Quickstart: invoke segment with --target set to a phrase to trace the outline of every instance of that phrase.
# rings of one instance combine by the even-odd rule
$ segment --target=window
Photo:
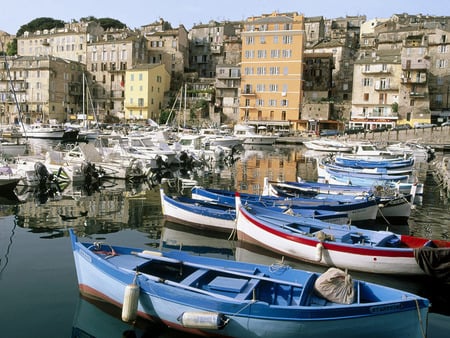
[[[257,67],[257,74],[260,75],[265,75],[266,73],[266,68],[264,67]]]
[[[275,67],[270,67],[270,75],[279,75],[280,71],[280,69],[281,68],[277,67],[273,66]]]
[[[292,44],[293,38],[292,40],[292,36],[283,36],[282,38],[283,44]]]
[[[258,50],[257,53],[257,57],[260,58],[266,58],[266,50]]]
[[[282,57],[285,58],[291,58],[292,56],[292,50],[283,50],[282,53]]]
[[[365,101],[369,101],[369,93],[364,93],[363,96],[363,100]]]
[[[264,92],[265,90],[265,85],[263,84],[257,84],[256,89],[257,92]]]

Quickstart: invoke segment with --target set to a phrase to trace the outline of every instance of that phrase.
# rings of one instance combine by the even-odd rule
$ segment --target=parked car
[[[450,121],[447,121],[443,123],[442,122],[441,127],[450,126]]]
[[[407,124],[403,124],[397,125],[393,128],[392,129],[393,131],[400,130],[407,130],[412,129],[411,125],[406,123]]]
[[[414,128],[419,129],[428,128],[432,128],[437,126],[436,124],[426,123],[415,123],[414,126]]]
[[[343,134],[338,130],[334,129],[324,129],[320,131],[320,136],[335,136]]]
[[[378,127],[371,129],[370,130],[371,133],[379,132],[383,132],[388,130],[388,127],[386,126],[382,126]]]
[[[345,135],[356,134],[365,132],[365,129],[362,127],[356,127],[352,128],[346,128],[344,132]]]

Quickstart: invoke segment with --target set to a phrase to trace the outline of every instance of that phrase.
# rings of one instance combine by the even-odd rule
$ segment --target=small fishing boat
[[[398,224],[406,222],[411,215],[412,205],[415,197],[411,194],[399,194],[396,189],[388,187],[378,186],[373,187],[336,185],[327,183],[313,182],[285,182],[269,181],[266,177],[264,181],[263,195],[274,196],[288,198],[295,198],[305,196],[309,196],[310,198],[335,199],[341,202],[354,200],[355,196],[367,197],[372,196],[377,202],[379,208],[377,216],[384,219],[389,223],[394,222]]]
[[[271,196],[267,196],[252,194],[247,194],[241,193],[241,200],[247,203],[251,203],[256,202],[261,203],[267,208],[278,206],[282,206],[294,210],[301,209],[323,210],[335,212],[346,213],[348,218],[354,221],[374,220],[377,218],[378,208],[379,208],[375,199],[366,197],[356,198],[342,202],[335,199],[320,198],[316,199],[312,198],[290,198]],[[196,186],[191,189],[192,198],[209,201],[217,203],[235,206],[235,191],[200,187]]]
[[[304,141],[303,143],[308,149],[316,151],[329,152],[341,152],[348,153],[353,151],[353,146],[344,142],[336,141],[337,140],[321,139],[315,139],[317,140]]]
[[[13,193],[15,188],[22,179],[22,176],[14,174],[13,170],[7,165],[4,165],[0,166],[0,193],[3,195],[7,195]]]
[[[364,229],[349,225],[338,225],[307,218],[303,219],[284,215],[282,219],[275,214],[260,207],[243,205],[238,197],[236,198],[237,216],[236,224],[238,239],[304,261],[324,266],[330,266],[357,271],[385,274],[408,275],[427,275],[450,280],[450,271],[448,267],[450,260],[450,242],[441,240],[434,240],[398,234],[388,231],[377,231]]]
[[[347,156],[341,154],[333,157],[334,164],[338,166],[345,167],[363,169],[377,168],[394,169],[406,169],[404,168],[412,169],[415,163],[414,157],[403,158],[403,157],[388,159],[361,158],[357,157]]]
[[[236,210],[234,204],[224,204],[216,202],[190,198],[185,196],[167,196],[161,187],[160,191],[162,211],[165,219],[199,229],[206,229],[230,233],[235,230]],[[304,208],[297,206],[292,207],[281,205],[264,205],[263,202],[253,201],[253,204],[262,205],[271,210],[280,214],[285,213],[299,217],[312,217],[334,223],[344,224],[348,222],[348,213],[316,209],[308,207]]]
[[[426,320],[430,304],[428,300],[408,292],[354,279],[346,272],[333,268],[322,274],[289,268],[273,270],[271,266],[192,255],[179,250],[164,252],[117,246],[96,242],[80,242],[73,229],[69,229],[79,288],[82,295],[101,299],[122,308],[122,321],[134,321],[138,316],[161,323],[181,331],[206,336],[228,337],[293,338],[298,336],[319,338],[332,336],[359,337],[424,337],[427,331]],[[372,324],[368,331],[367,323]]]

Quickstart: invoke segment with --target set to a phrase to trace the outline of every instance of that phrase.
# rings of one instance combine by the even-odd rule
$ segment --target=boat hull
[[[357,246],[350,244],[340,244],[332,242],[322,242],[318,239],[313,237],[297,236],[285,231],[281,228],[271,227],[259,221],[250,214],[244,207],[240,207],[237,218],[237,229],[238,239],[246,242],[251,243],[294,258],[315,264],[326,266],[335,266],[341,268],[365,272],[386,274],[409,275],[425,275],[424,271],[418,265],[415,258],[413,249],[370,247]],[[322,249],[319,256],[319,243]]]
[[[402,291],[398,292],[389,302],[380,302],[358,303],[354,305],[340,304],[333,306],[302,306],[302,302],[311,300],[300,297],[299,306],[270,305],[266,302],[252,299],[242,301],[226,296],[210,297],[210,292],[202,293],[194,293],[189,290],[175,287],[164,280],[151,280],[149,275],[143,274],[135,275],[129,261],[130,271],[126,268],[116,268],[116,262],[127,259],[127,254],[117,253],[107,259],[101,258],[104,253],[97,254],[86,245],[79,243],[71,230],[73,253],[80,292],[84,295],[104,300],[122,308],[126,288],[135,280],[139,288],[139,294],[136,314],[141,317],[159,322],[179,330],[204,336],[261,338],[266,337],[292,338],[297,337],[328,337],[332,335],[344,335],[348,337],[360,337],[364,332],[364,337],[397,337],[401,336],[422,337],[424,330],[419,316],[426,317],[429,304],[427,300]],[[225,325],[216,328],[187,325],[179,320],[187,313],[217,313],[227,318]],[[238,262],[196,257],[175,253],[180,260],[192,259],[193,262],[214,263],[215,269],[219,269],[220,264],[226,264],[226,269],[242,269],[259,268],[269,272],[268,267]],[[304,292],[313,286],[307,281],[316,281],[310,278],[315,274],[304,272],[305,276],[298,275],[303,282]],[[288,278],[294,274],[294,270],[286,269],[277,273],[277,279]],[[370,288],[376,292],[384,291],[385,287],[372,288],[369,283],[358,282],[361,288]],[[136,256],[134,262],[138,266],[150,258]],[[367,331],[368,320],[374,327]],[[293,283],[301,287],[300,281]],[[108,247],[102,246],[101,251]]]

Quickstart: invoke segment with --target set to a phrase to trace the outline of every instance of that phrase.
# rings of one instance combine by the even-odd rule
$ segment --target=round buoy
[[[139,287],[136,283],[135,279],[132,284],[127,285],[125,289],[124,296],[122,312],[122,320],[126,322],[134,321],[137,316],[138,303],[139,295]]]
[[[322,243],[318,243],[316,246],[316,261],[320,262],[322,259],[323,248],[323,244]]]

